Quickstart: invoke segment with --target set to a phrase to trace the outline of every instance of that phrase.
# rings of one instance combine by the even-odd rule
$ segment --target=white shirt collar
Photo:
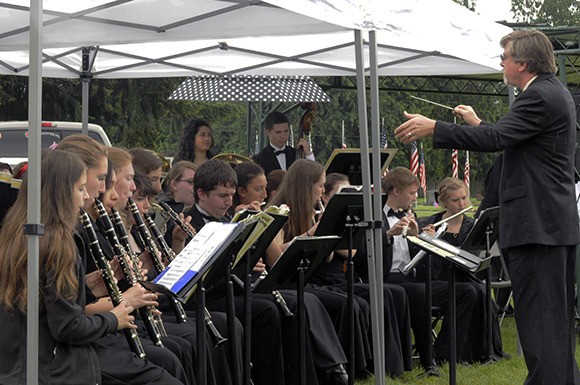
[[[530,85],[538,76],[539,75],[536,75],[533,77],[527,82],[522,91],[525,91]]]

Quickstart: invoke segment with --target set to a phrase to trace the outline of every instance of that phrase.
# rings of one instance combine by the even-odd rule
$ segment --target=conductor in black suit
[[[480,120],[470,106],[459,105],[453,111],[470,125],[457,125],[429,119],[424,116],[404,113],[408,120],[395,130],[396,136],[405,143],[432,135],[434,148],[456,148],[480,151],[493,151],[504,150],[499,192],[500,212],[499,240],[502,247],[508,249],[510,257],[510,272],[515,303],[517,327],[529,373],[524,384],[580,384],[580,376],[574,356],[575,347],[574,330],[574,287],[575,249],[580,239],[578,217],[575,202],[574,179],[574,151],[576,140],[576,118],[574,102],[569,92],[557,79],[552,45],[544,34],[535,30],[517,30],[503,37],[500,44],[504,51],[501,57],[505,83],[518,87],[521,91],[507,114],[494,125]]]
[[[272,170],[287,170],[297,158],[297,149],[291,146],[286,146],[290,135],[289,128],[289,120],[282,112],[274,111],[269,114],[264,121],[265,133],[268,138],[269,142],[262,151],[253,157],[253,161],[261,166],[264,170],[266,177]],[[314,155],[306,139],[300,138],[298,144],[298,148],[302,147],[305,159],[315,160]]]

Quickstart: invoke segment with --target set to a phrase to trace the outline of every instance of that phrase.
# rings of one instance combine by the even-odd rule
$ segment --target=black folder
[[[339,236],[324,236],[322,237],[296,237],[272,267],[265,278],[256,284],[253,291],[257,293],[268,293],[274,290],[296,289],[298,278],[298,269],[304,259],[304,282],[306,283],[318,268],[330,254],[341,239]]]

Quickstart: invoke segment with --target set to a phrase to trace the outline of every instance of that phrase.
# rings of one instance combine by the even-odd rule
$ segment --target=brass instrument
[[[103,230],[108,241],[112,248],[114,253],[118,258],[119,263],[126,279],[132,286],[140,284],[137,281],[143,279],[138,264],[133,255],[128,253],[122,245],[117,237],[113,224],[107,213],[105,208],[101,201],[97,199],[93,204],[98,215],[97,222]],[[166,337],[167,333],[162,318],[158,315],[154,315],[155,308],[151,306],[147,306],[138,309],[147,331],[154,344],[163,348],[163,343],[160,337]]]
[[[229,164],[231,163],[238,164],[246,162],[251,162],[253,161],[249,158],[245,156],[239,154],[231,153],[220,153],[222,154],[215,155],[212,159],[216,160],[220,160],[224,161]]]
[[[89,216],[85,211],[81,209],[80,220],[86,231],[89,241],[90,252],[95,264],[99,269],[102,275],[106,287],[112,302],[115,307],[119,305],[123,299],[122,294],[115,280],[113,272],[109,264],[100,247],[97,236],[92,224]],[[147,357],[136,329],[122,329],[132,351],[141,358],[145,358]]]

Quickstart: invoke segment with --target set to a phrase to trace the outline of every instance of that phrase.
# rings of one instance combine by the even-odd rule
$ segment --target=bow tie
[[[212,222],[217,221],[219,220],[215,217],[208,215],[204,214],[200,212],[200,213],[203,218],[204,219],[209,222]]]
[[[276,150],[274,151],[274,155],[277,156],[281,154],[287,154],[288,152],[288,148],[287,145],[284,149],[280,150]]]
[[[394,211],[393,209],[389,209],[387,216],[395,216],[400,219],[401,219],[407,215],[407,212],[402,210]]]

